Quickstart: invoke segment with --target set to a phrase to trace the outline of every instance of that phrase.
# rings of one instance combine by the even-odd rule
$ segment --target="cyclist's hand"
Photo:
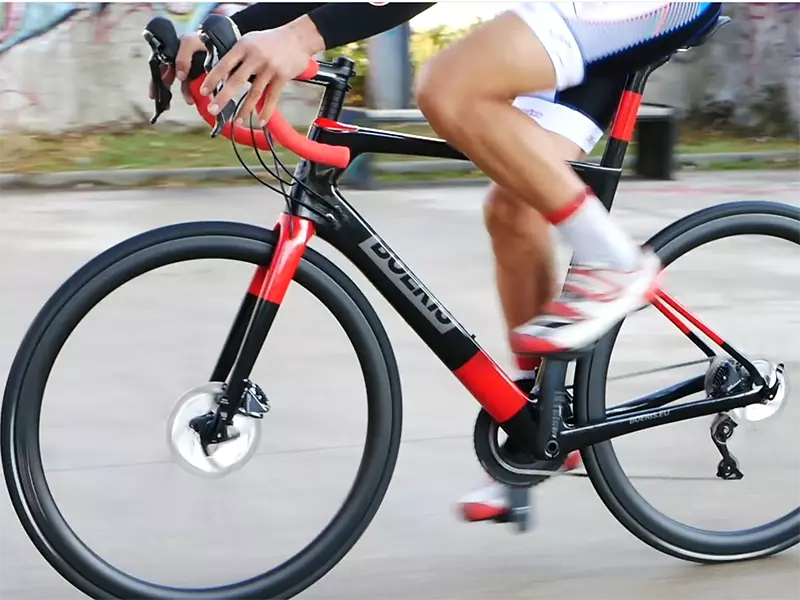
[[[176,78],[181,81],[181,90],[183,98],[189,105],[193,105],[194,101],[189,91],[189,83],[186,78],[190,68],[193,55],[197,52],[203,52],[206,50],[205,46],[197,33],[190,33],[182,36],[176,60],[176,64],[175,68],[169,67],[162,67],[161,72],[162,80],[167,87],[171,87]],[[149,91],[150,98],[154,100],[154,91],[152,82],[151,80]]]
[[[242,90],[252,75],[253,79],[250,90],[236,118],[237,124],[242,124],[245,117],[249,117],[259,100],[264,96],[264,104],[259,116],[260,126],[265,126],[274,111],[281,93],[287,83],[305,71],[314,53],[324,48],[324,43],[312,23],[313,31],[304,30],[300,20],[279,28],[245,34],[207,75],[201,93],[209,96],[220,82],[224,82],[224,87],[209,107],[209,112],[214,115]]]

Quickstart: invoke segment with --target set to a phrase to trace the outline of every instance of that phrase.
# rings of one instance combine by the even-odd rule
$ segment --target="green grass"
[[[123,133],[106,133],[66,134],[58,137],[40,136],[4,135],[0,140],[0,173],[34,173],[115,169],[162,169],[235,167],[239,164],[229,141],[221,138],[211,140],[207,131],[178,133],[155,127],[147,127]],[[800,150],[800,142],[795,140],[767,139],[739,136],[728,133],[703,132],[684,127],[680,133],[678,153],[713,153]],[[425,125],[391,127],[395,130],[426,135],[436,135]],[[240,153],[250,165],[258,164],[252,149],[240,146]],[[278,153],[281,159],[289,163],[295,162],[294,156],[280,148]],[[378,160],[421,160],[417,157],[383,156]],[[265,161],[272,161],[269,152],[261,152]],[[592,155],[602,154],[602,143]],[[634,144],[628,153],[636,153]]]

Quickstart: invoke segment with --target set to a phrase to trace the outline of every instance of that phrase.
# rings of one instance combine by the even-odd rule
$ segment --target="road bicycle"
[[[710,364],[706,372],[646,396],[607,408],[605,393],[609,360],[619,326],[583,354],[548,359],[540,370],[538,391],[533,397],[523,393],[340,192],[338,184],[347,167],[363,153],[384,153],[468,160],[460,152],[438,139],[359,127],[338,122],[354,68],[353,61],[313,62],[299,79],[325,87],[317,118],[304,137],[276,114],[264,131],[233,125],[234,102],[215,118],[208,113],[209,99],[198,94],[206,71],[237,41],[228,19],[212,14],[200,29],[208,51],[193,62],[191,89],[201,115],[218,133],[244,144],[271,151],[274,139],[303,159],[291,175],[290,188],[279,188],[287,203],[273,230],[233,222],[194,222],[165,226],[133,237],[105,251],[76,272],[55,292],[31,324],[10,370],[2,405],[2,461],[5,479],[17,516],[40,553],[71,584],[94,598],[287,598],[302,592],[334,567],[353,547],[375,515],[391,480],[400,442],[402,405],[400,377],[392,346],[376,313],[356,284],[329,260],[307,246],[314,234],[330,244],[357,267],[482,406],[474,431],[475,452],[486,472],[515,489],[529,488],[542,475],[529,465],[510,462],[497,450],[500,429],[540,460],[558,460],[580,449],[589,479],[608,509],[630,532],[655,549],[684,560],[709,563],[755,559],[783,551],[800,541],[800,508],[761,526],[739,531],[714,532],[691,527],[668,518],[645,501],[622,470],[610,440],[626,434],[692,418],[715,415],[710,436],[721,457],[716,476],[729,481],[744,476],[726,444],[739,418],[759,420],[780,410],[787,392],[783,365],[749,359],[661,288],[652,304],[700,350]],[[209,379],[179,400],[167,426],[175,457],[188,469],[218,477],[242,466],[252,454],[269,407],[267,394],[249,375],[291,282],[306,289],[326,306],[346,333],[358,358],[367,394],[368,416],[366,443],[357,474],[343,505],[322,532],[299,553],[267,573],[223,587],[192,589],[167,588],[132,577],[98,558],[72,531],[55,505],[42,466],[38,430],[43,391],[55,359],[74,328],[100,300],[138,275],[177,262],[215,258],[254,264],[255,272]],[[714,240],[744,234],[764,235],[799,243],[800,209],[778,203],[749,201],[724,204],[697,211],[666,227],[647,242],[667,265],[689,251]],[[610,210],[648,76],[671,56],[629,77],[600,164],[574,163],[573,167]],[[169,107],[171,94],[161,81],[160,65],[173,64],[179,42],[171,22],[157,17],[143,33],[152,50],[150,65],[156,89],[156,118]],[[700,45],[728,20],[723,16],[713,28],[685,48]],[[673,405],[676,401],[702,392],[704,399]],[[567,385],[567,367],[576,363],[571,387]]]

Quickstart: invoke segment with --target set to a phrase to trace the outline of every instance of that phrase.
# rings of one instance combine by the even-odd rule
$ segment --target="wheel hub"
[[[771,390],[770,394],[763,402],[750,405],[733,411],[735,417],[750,422],[756,422],[764,420],[778,414],[784,406],[788,385],[786,381],[783,364],[774,365],[767,360],[754,360],[753,364],[764,378],[767,389]]]
[[[168,443],[178,463],[192,473],[207,477],[222,477],[239,469],[251,459],[259,443],[261,435],[260,423],[258,419],[242,414],[235,415],[231,426],[228,426],[224,439],[218,442],[209,439],[208,432],[212,429],[215,417],[215,410],[224,393],[224,384],[217,382],[211,382],[190,390],[179,399],[169,419],[167,430]]]

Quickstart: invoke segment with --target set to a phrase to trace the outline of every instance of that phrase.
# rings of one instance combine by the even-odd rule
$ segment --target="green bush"
[[[367,106],[366,76],[368,72],[367,41],[362,41],[325,51],[325,60],[331,61],[340,56],[347,57],[355,62],[356,75],[351,79],[352,91],[348,94],[347,101],[347,105],[358,106]]]

